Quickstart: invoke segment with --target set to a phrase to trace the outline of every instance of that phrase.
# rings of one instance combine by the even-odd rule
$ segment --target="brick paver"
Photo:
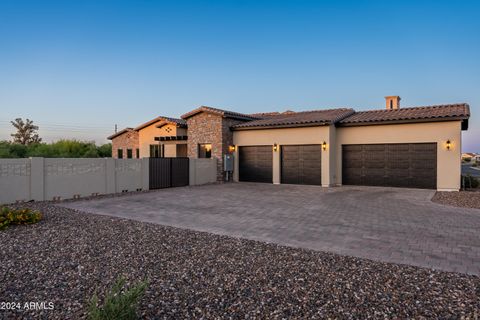
[[[312,186],[277,185],[248,183],[231,183],[202,186],[165,189],[154,192],[122,197],[64,203],[63,206],[87,212],[121,217],[183,228],[324,251],[388,262],[407,264],[444,270],[480,275],[480,210],[450,207],[431,202],[434,191],[426,190],[367,187],[341,187],[328,189]]]

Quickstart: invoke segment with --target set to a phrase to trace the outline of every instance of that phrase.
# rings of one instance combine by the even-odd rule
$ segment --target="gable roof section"
[[[446,121],[447,120],[463,120],[466,127],[468,127],[468,119],[470,115],[469,105],[465,103],[458,103],[460,104],[437,105],[432,106],[412,107],[389,110],[388,109],[364,111],[356,112],[348,117],[339,121],[338,126],[351,126],[375,124],[401,123],[418,122]]]
[[[354,110],[350,108],[339,108],[337,109],[318,110],[299,112],[288,112],[275,115],[269,115],[268,117],[235,125],[231,129],[238,130],[269,128],[275,127],[276,128],[301,127],[333,124],[354,113]]]
[[[234,112],[226,110],[209,107],[205,106],[202,106],[185,114],[180,117],[183,119],[187,119],[200,113],[204,112],[218,115],[227,118],[250,121],[253,120],[261,118],[255,115],[251,115]]]
[[[160,121],[163,121],[168,123],[172,123],[180,126],[184,124],[186,128],[186,122],[182,119],[173,118],[161,116],[159,116],[149,121],[142,124],[134,129],[136,131],[138,131],[146,127],[156,123]]]
[[[118,132],[106,138],[109,140],[111,140],[125,133],[130,132],[135,130],[132,128],[126,127],[128,128],[125,128]]]
[[[160,124],[155,127],[160,128],[168,124],[173,124],[177,126],[177,127],[186,128],[187,128],[187,122],[183,119],[171,118],[167,117],[163,117],[163,121]]]

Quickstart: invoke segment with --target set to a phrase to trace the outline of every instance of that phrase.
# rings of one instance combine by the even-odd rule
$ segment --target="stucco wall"
[[[334,171],[335,162],[332,163],[333,156],[330,140],[335,138],[335,128],[331,126],[319,126],[317,127],[285,128],[281,129],[242,130],[234,131],[233,136],[233,142],[237,147],[235,153],[235,161],[234,180],[238,182],[238,170],[239,162],[238,147],[244,146],[267,145],[274,145],[276,142],[281,148],[281,145],[312,144],[321,144],[325,141],[327,144],[327,150],[322,151],[322,186],[330,186],[332,183],[331,179],[334,175],[329,173]],[[280,150],[274,152],[272,147],[273,157],[273,183],[277,184],[280,183]]]
[[[31,168],[30,159],[0,159],[0,203],[6,203],[18,201],[27,201],[31,199],[30,185],[31,173]]]
[[[386,143],[408,143],[437,142],[437,190],[459,190],[460,186],[461,164],[461,121],[450,121],[448,122],[439,122],[408,124],[343,127],[337,128],[336,155],[336,183],[341,185],[342,169],[342,144],[363,144]],[[447,140],[452,142],[451,150],[447,150],[445,145]]]
[[[217,179],[217,172],[216,174],[217,166],[217,159],[200,159],[190,158],[189,163],[189,185],[199,185],[211,183],[215,183]]]
[[[340,127],[328,126],[281,129],[246,130],[233,131],[233,143],[237,146],[273,145],[275,142],[279,145],[296,144],[321,144],[325,141],[327,145],[327,150],[322,152],[322,186],[341,185],[342,169],[342,144],[405,143],[437,142],[437,190],[459,190],[460,186],[461,164],[461,121],[450,121],[448,122],[440,122],[409,124],[383,125],[348,127]],[[280,183],[280,152],[273,152],[273,183]],[[235,163],[234,180],[238,181],[238,147],[235,153]],[[452,148],[448,151],[445,145],[447,140],[452,141]]]
[[[150,157],[150,144],[157,144],[161,143],[165,144],[165,157],[176,157],[176,144],[185,144],[187,141],[170,141],[161,142],[153,140],[155,137],[168,136],[187,135],[187,130],[184,128],[179,128],[175,125],[171,124],[168,124],[160,128],[155,127],[160,124],[163,120],[159,120],[159,121],[146,127],[139,130],[139,135],[140,157]]]

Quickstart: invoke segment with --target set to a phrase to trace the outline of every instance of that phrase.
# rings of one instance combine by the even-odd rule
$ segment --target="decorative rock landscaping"
[[[78,319],[86,316],[86,303],[96,289],[103,293],[121,274],[133,283],[147,278],[149,285],[140,305],[140,314],[146,318],[364,318],[477,318],[480,310],[480,277],[455,273],[441,272],[428,269],[384,263],[221,236],[104,216],[88,214],[54,206],[48,203],[37,203],[28,205],[43,212],[45,219],[34,225],[14,226],[0,233],[0,302],[54,302],[54,310],[0,310],[0,318],[21,318]]]
[[[449,192],[437,192],[432,199],[433,202],[459,207],[474,208],[480,209],[480,189],[477,191],[471,191]]]

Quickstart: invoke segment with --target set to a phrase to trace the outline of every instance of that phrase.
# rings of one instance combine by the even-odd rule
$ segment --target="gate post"
[[[142,186],[142,190],[149,190],[149,182],[150,184],[149,178],[150,180],[149,173],[149,158],[141,158],[141,168]]]

